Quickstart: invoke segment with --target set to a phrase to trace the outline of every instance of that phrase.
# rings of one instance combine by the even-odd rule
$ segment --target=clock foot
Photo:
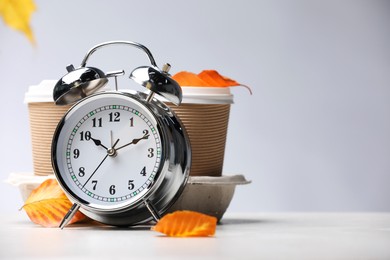
[[[157,211],[152,203],[146,200],[144,200],[144,203],[147,208],[153,217],[156,222],[158,222],[159,221],[161,217]]]
[[[74,203],[70,209],[61,222],[59,226],[59,228],[63,229],[69,222],[73,217],[79,209],[80,207],[80,205],[76,203]]]

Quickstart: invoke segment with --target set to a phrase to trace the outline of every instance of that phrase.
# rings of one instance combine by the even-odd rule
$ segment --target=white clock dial
[[[61,173],[61,177],[66,184],[68,192],[79,200],[83,201],[90,206],[102,209],[107,209],[128,205],[142,197],[155,180],[161,163],[162,151],[161,138],[158,130],[156,121],[152,114],[139,103],[126,101],[114,97],[104,99],[104,103],[99,99],[91,99],[89,103],[71,111],[68,115],[57,141],[56,156]]]

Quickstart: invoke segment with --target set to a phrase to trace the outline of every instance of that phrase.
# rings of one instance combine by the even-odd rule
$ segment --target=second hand
[[[97,171],[109,155],[111,155],[111,153],[107,152],[107,153],[103,159],[97,167],[90,176],[87,180],[82,187],[84,188],[85,186],[89,181],[92,177]],[[118,140],[116,141],[111,149],[107,149],[110,150],[115,150],[115,146],[116,146],[120,139],[116,139]]]

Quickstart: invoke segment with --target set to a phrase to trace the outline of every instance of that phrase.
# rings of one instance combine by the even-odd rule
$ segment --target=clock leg
[[[75,203],[74,203],[70,209],[61,222],[59,226],[62,229],[66,226],[76,213],[79,210],[80,206],[79,204]]]
[[[144,203],[147,208],[153,217],[156,222],[158,222],[159,221],[161,217],[157,211],[152,203],[146,200],[144,200]]]

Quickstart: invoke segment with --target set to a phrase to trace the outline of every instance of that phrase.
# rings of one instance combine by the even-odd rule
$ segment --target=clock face
[[[56,132],[53,145],[53,164],[60,183],[73,198],[93,208],[110,210],[127,206],[137,201],[145,195],[154,183],[159,171],[162,158],[162,146],[161,137],[156,119],[150,111],[138,101],[128,96],[116,93],[105,93],[89,97],[72,108],[65,117]]]

